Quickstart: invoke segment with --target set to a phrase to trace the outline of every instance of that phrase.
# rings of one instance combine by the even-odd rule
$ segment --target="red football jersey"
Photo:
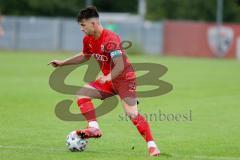
[[[121,41],[118,35],[115,33],[109,30],[105,29],[104,28],[99,38],[95,40],[93,36],[90,36],[86,35],[83,40],[83,52],[86,57],[91,57],[92,55],[96,59],[99,64],[100,68],[104,75],[105,75],[109,74],[114,66],[111,55],[110,55],[113,51],[117,51],[121,53],[124,61],[124,71],[116,78],[128,78],[129,75],[133,76],[133,74],[129,74],[129,72],[134,72],[133,69],[125,55],[124,51],[121,47]]]

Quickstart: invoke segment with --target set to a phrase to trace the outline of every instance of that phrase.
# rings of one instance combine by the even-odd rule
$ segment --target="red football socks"
[[[90,98],[81,98],[80,100],[79,98],[77,102],[80,109],[82,113],[82,114],[88,122],[92,121],[96,121],[96,117],[95,110]]]
[[[142,115],[138,114],[135,118],[131,119],[133,123],[137,128],[139,132],[145,140],[146,142],[151,141],[153,141],[153,139],[150,129],[148,122],[146,120]]]

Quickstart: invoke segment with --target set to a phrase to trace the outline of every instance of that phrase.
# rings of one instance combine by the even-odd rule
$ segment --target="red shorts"
[[[110,82],[103,83],[103,84],[98,80],[94,81],[89,83],[89,85],[97,89],[100,93],[102,97],[101,99],[104,99],[115,95],[119,95],[121,99],[128,98],[126,97],[136,98],[136,82],[135,78],[133,79],[117,79]]]

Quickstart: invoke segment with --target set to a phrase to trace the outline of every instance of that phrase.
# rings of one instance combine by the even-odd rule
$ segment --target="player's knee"
[[[134,97],[135,98],[131,97],[127,97],[122,100],[129,106],[134,106],[138,104],[137,101],[138,100]]]
[[[89,95],[90,89],[91,88],[82,87],[84,88],[82,88],[76,92],[77,99],[87,98],[91,98],[87,95]]]
[[[89,98],[100,99],[102,98],[100,93],[95,89],[88,86],[84,86],[84,87],[77,91],[76,94],[76,95],[78,99],[81,98]]]
[[[77,100],[82,99],[87,99],[85,98],[90,99],[91,99],[91,97],[82,95],[76,95],[77,99]]]
[[[80,100],[78,99],[91,98],[88,96],[83,94],[86,94],[80,90],[80,92],[79,90],[76,94],[77,99]]]

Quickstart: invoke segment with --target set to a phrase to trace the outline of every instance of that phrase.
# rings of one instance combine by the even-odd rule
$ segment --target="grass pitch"
[[[56,103],[64,99],[70,99],[75,101],[75,97],[70,95],[64,95],[54,91],[49,87],[48,80],[50,75],[54,69],[46,64],[51,60],[65,58],[71,56],[71,54],[50,54],[45,52],[41,53],[30,52],[0,51],[0,150],[0,160],[32,160],[55,159],[59,160],[100,159],[106,160],[119,159],[129,159],[133,160],[150,159],[154,159],[147,155],[146,145],[134,126],[124,118],[124,112],[120,104],[111,112],[103,116],[98,118],[99,122],[104,134],[102,138],[90,140],[86,151],[77,153],[73,153],[67,150],[65,143],[66,136],[69,132],[78,128],[84,128],[87,123],[81,122],[69,122],[63,121],[57,118],[54,111]],[[240,119],[240,62],[236,60],[181,58],[165,57],[138,56],[130,56],[130,61],[139,63],[147,62],[157,63],[165,65],[168,69],[167,73],[160,78],[170,83],[174,86],[172,91],[167,94],[161,96],[149,98],[140,98],[141,103],[139,107],[141,113],[147,115],[154,114],[158,117],[150,122],[151,128],[156,141],[160,147],[162,155],[159,159],[211,159],[217,160],[222,159],[231,160],[240,159],[240,129],[239,125]],[[79,86],[84,83],[82,79],[86,67],[76,69],[66,80],[66,83]],[[170,116],[173,115],[181,115],[186,117],[179,120],[164,119],[159,116],[160,113]],[[72,112],[78,113],[78,109],[76,103],[71,106]],[[143,88],[147,91],[148,87]]]

